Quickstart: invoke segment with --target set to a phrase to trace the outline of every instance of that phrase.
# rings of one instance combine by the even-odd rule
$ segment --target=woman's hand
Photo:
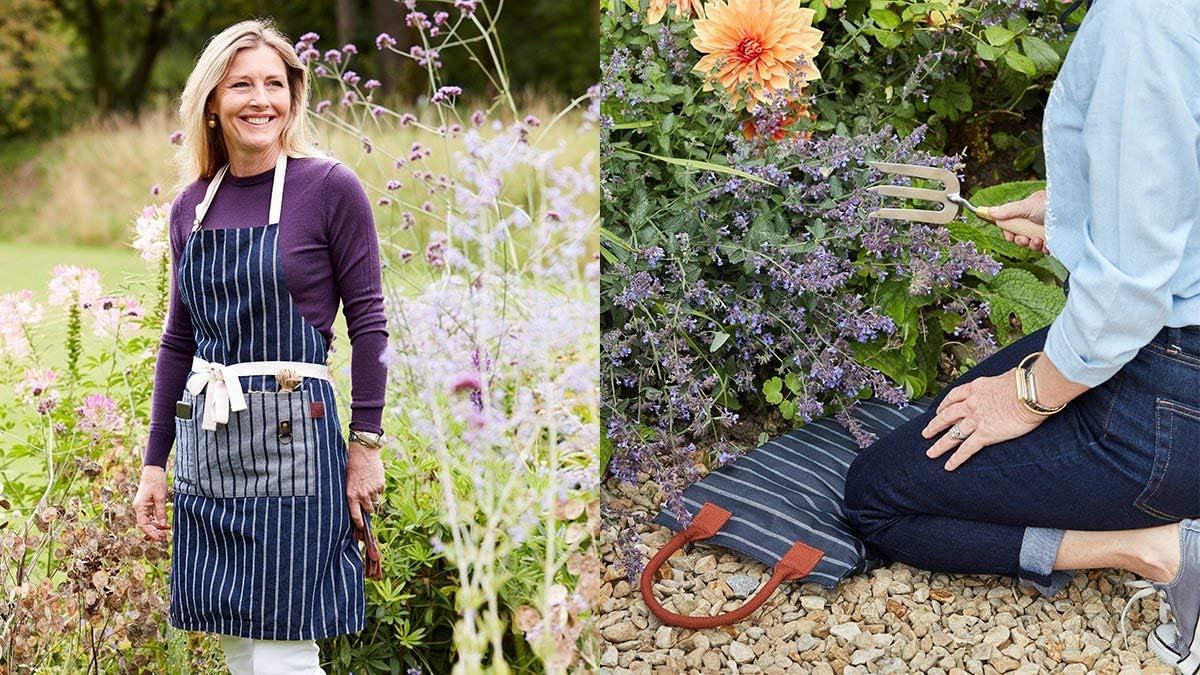
[[[1046,190],[1038,190],[1023,199],[988,208],[989,214],[996,220],[999,227],[1003,228],[1002,221],[1014,218],[1024,218],[1043,227],[1043,235],[1039,237],[1029,237],[1004,230],[1003,235],[1006,240],[1031,249],[1049,255],[1051,250],[1045,245],[1044,226],[1044,220],[1046,196]]]
[[[384,490],[384,471],[379,449],[370,449],[357,442],[350,442],[348,448],[348,456],[346,490],[346,495],[352,519],[357,528],[365,528],[362,512],[373,513],[375,508],[375,498]]]
[[[138,490],[133,501],[138,526],[150,540],[165,542],[170,532],[166,517],[165,506],[167,494],[165,468],[154,465],[144,465],[142,469]]]
[[[923,437],[931,438],[955,425],[966,440],[954,438],[951,433],[945,433],[926,453],[929,458],[937,458],[957,446],[957,450],[944,465],[948,472],[955,469],[984,447],[1025,435],[1041,424],[1046,418],[1027,409],[1016,396],[1014,369],[997,377],[981,377],[951,390],[939,405],[937,414],[922,432]]]

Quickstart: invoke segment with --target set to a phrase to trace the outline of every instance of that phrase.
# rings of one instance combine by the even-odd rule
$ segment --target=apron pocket
[[[1155,409],[1155,459],[1147,484],[1135,500],[1135,505],[1148,514],[1173,522],[1187,518],[1200,516],[1200,419],[1200,411],[1170,400],[1158,399]]]
[[[317,494],[315,457],[318,446],[315,423],[309,418],[311,391],[300,390],[291,392],[245,391],[247,409],[230,414],[228,423],[211,432],[201,428],[206,394],[192,397],[185,392],[183,400],[192,402],[193,412],[191,419],[177,418],[175,489],[179,493],[213,497],[271,497],[312,496]]]

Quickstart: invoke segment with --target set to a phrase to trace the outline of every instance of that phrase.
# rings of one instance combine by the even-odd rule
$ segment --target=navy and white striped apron
[[[281,391],[272,371],[237,375],[237,363],[255,370],[254,362],[282,361],[317,370],[327,362],[327,339],[300,314],[284,282],[279,245],[279,218],[287,158],[282,152],[276,166],[268,225],[212,230],[201,229],[203,218],[227,167],[214,176],[179,260],[177,283],[194,328],[197,355],[188,382],[210,377],[207,371],[198,374],[196,363],[208,362],[229,379],[208,382],[202,394],[185,387],[181,401],[191,405],[191,418],[177,416],[169,620],[173,627],[256,639],[309,640],[362,631],[365,616],[363,563],[354,537],[345,494],[346,444],[342,436],[332,382],[308,376],[294,392]],[[239,383],[245,409],[227,411],[227,422],[203,424],[210,394],[224,396],[232,381]]]

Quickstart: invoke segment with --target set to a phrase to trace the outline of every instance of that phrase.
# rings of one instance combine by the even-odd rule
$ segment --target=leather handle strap
[[[365,578],[376,580],[382,580],[383,576],[382,569],[381,554],[367,514],[363,514],[365,528],[352,527],[355,538],[364,543],[366,551],[363,557]]]
[[[665,624],[690,629],[700,629],[732,624],[744,619],[760,607],[783,581],[801,578],[809,575],[823,556],[824,552],[798,541],[777,563],[769,580],[758,592],[743,605],[726,613],[703,617],[692,617],[674,613],[662,606],[654,595],[653,588],[654,576],[668,558],[687,543],[710,538],[720,530],[731,516],[730,512],[707,501],[688,527],[679,532],[648,562],[641,575],[641,594],[650,611]]]

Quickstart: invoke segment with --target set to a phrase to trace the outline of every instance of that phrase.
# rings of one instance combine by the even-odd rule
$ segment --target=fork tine
[[[909,187],[892,185],[880,185],[868,187],[868,191],[885,196],[926,200],[938,202],[946,202],[946,193],[941,190]]]
[[[957,214],[958,208],[945,208],[939,211],[918,209],[883,208],[872,212],[867,217],[876,218],[894,219],[924,222],[934,224],[945,224],[951,222]]]
[[[943,168],[898,163],[876,162],[866,162],[870,166],[886,173],[939,181],[945,184],[947,193],[955,193],[960,192],[958,178],[953,172]]]

